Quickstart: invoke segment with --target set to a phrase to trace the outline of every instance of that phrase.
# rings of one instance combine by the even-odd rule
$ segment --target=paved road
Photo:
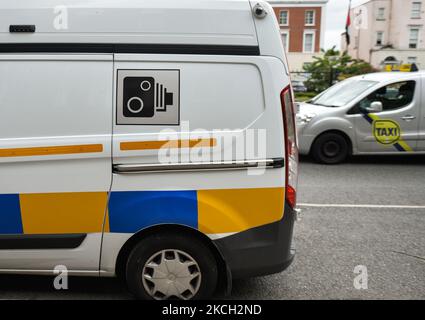
[[[296,261],[286,272],[277,275],[246,280],[235,281],[231,299],[425,299],[425,157],[398,157],[394,158],[368,157],[352,159],[349,163],[337,166],[325,166],[314,164],[308,159],[302,159],[299,194],[299,202],[310,205],[304,209],[302,221],[297,224],[295,239],[298,251]],[[121,283],[114,279],[97,279],[71,278],[69,284],[70,290],[63,292],[54,292],[50,278],[0,276],[0,299],[131,299]],[[358,291],[353,287],[354,268],[358,265],[366,266],[369,278],[367,290]],[[341,207],[314,207],[318,204],[341,205]],[[381,205],[390,205],[403,207],[378,207]],[[350,205],[368,205],[359,208]],[[412,208],[403,206],[418,206]]]

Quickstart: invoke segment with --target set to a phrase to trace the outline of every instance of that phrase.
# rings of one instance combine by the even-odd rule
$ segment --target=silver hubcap
[[[173,249],[158,252],[149,258],[143,269],[142,279],[145,290],[156,300],[163,300],[175,298],[186,300],[193,298],[199,290],[201,282],[201,274],[199,266],[195,260],[191,256],[184,252]]]

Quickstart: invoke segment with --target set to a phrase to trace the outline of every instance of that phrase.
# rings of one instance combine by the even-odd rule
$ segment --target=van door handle
[[[403,117],[400,119],[407,121],[411,121],[416,119],[416,117],[411,115],[407,115]]]
[[[269,169],[277,169],[285,167],[285,162],[283,158],[275,158],[277,159],[272,159],[249,161],[227,161],[216,163],[187,163],[165,164],[138,164],[130,165],[118,164],[113,166],[113,173],[120,174],[136,174],[154,172],[158,173],[163,172],[180,172],[189,171],[193,172],[200,171],[212,171],[235,170],[262,169],[260,168]]]

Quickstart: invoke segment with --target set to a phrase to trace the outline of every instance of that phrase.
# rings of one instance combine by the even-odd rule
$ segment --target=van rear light
[[[296,191],[292,186],[288,185],[287,184],[286,193],[286,200],[292,209],[296,207],[297,198]]]
[[[283,119],[284,129],[285,150],[286,154],[285,158],[286,162],[285,168],[286,170],[286,200],[291,208],[295,209],[297,202],[298,169],[299,154],[298,151],[295,121],[295,105],[292,96],[291,86],[287,86],[281,93],[281,103]]]

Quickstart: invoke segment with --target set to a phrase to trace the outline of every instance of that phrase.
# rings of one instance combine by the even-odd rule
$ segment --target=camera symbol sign
[[[180,115],[180,70],[118,70],[117,109],[117,125],[179,125]]]

